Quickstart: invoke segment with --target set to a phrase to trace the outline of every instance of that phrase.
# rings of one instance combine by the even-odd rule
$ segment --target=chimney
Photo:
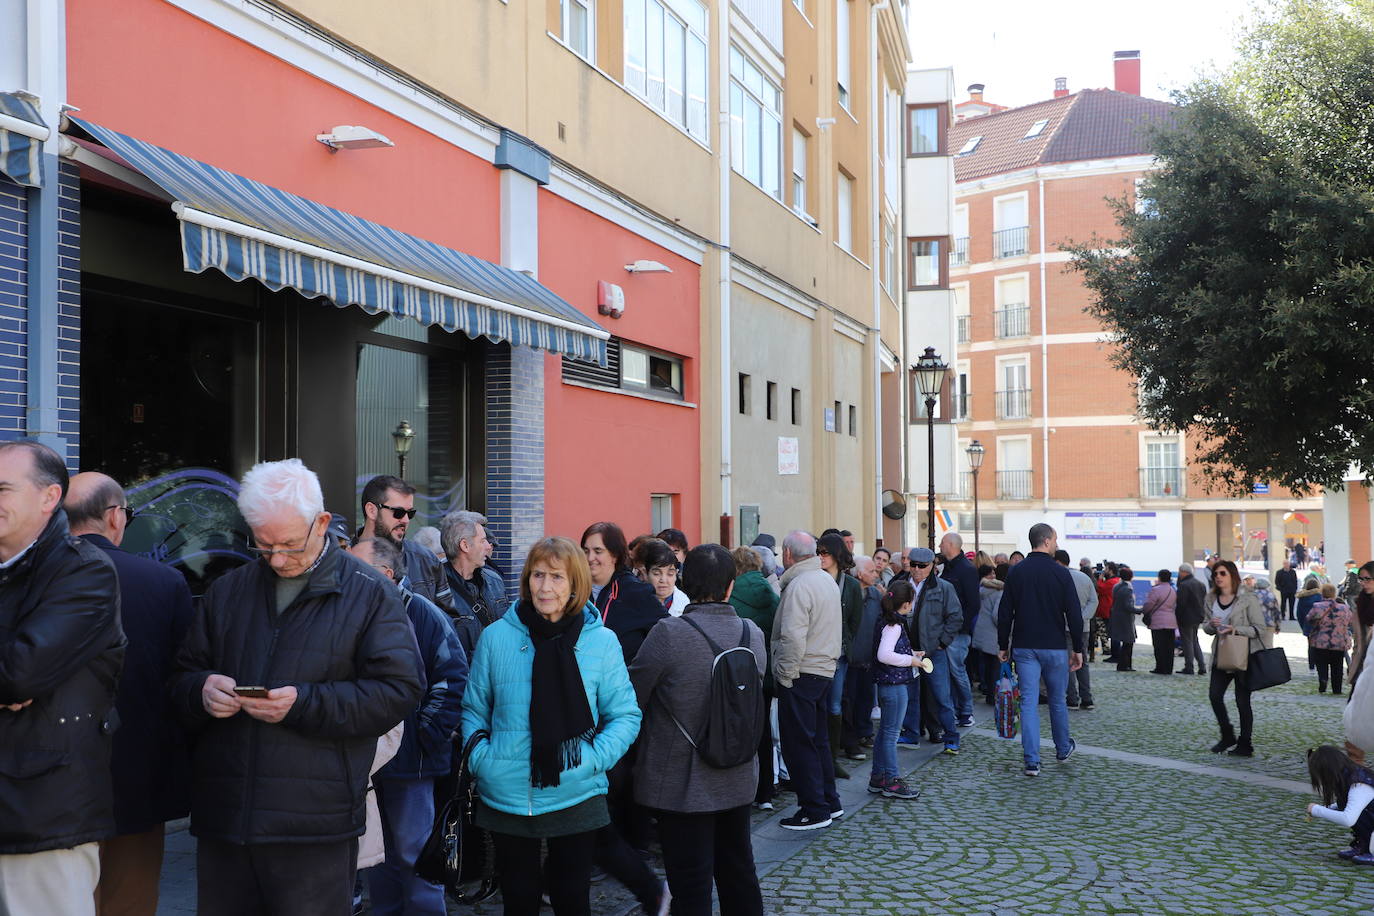
[[[985,84],[977,83],[968,85],[967,89],[971,101],[980,102],[982,101]]]
[[[1140,96],[1141,88],[1141,70],[1140,53],[1137,49],[1128,51],[1117,51],[1114,55],[1114,62],[1115,90],[1121,92]]]
[[[1061,98],[1069,95],[1069,91],[1067,87],[1067,77],[1057,77],[1055,80],[1053,98]]]

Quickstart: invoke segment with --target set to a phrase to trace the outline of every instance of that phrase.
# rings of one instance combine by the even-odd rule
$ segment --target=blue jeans
[[[908,684],[877,684],[875,686],[881,717],[874,743],[872,774],[874,778],[896,778],[898,774],[896,759],[896,745],[908,704]]]
[[[952,703],[956,716],[960,718],[971,717],[973,712],[973,702],[970,682],[966,663],[971,643],[971,635],[959,634],[948,647],[945,653],[948,663],[945,667],[952,678],[949,688],[952,695]]]
[[[444,888],[415,876],[414,865],[432,829],[435,816],[434,778],[423,779],[375,779],[374,784],[383,831],[385,861],[367,870],[373,913],[382,916],[390,914],[433,914],[440,916],[446,912]]]
[[[1068,753],[1070,746],[1068,705],[1066,700],[1069,672],[1069,652],[1065,649],[1012,649],[1012,657],[1022,693],[1021,718],[1023,755],[1026,765],[1040,764],[1040,736],[1038,702],[1038,690],[1042,676],[1046,686],[1052,734],[1056,753],[1062,755]]]
[[[840,715],[842,711],[842,704],[844,696],[844,686],[848,665],[846,657],[842,656],[836,660],[836,667],[827,700],[829,715]]]
[[[959,736],[952,706],[949,701],[948,678],[944,679],[944,690],[942,696],[941,691],[940,664],[947,663],[945,651],[935,651],[925,653],[932,661],[934,668],[930,678],[930,685],[935,697],[938,708],[937,715],[943,734],[944,744],[955,746],[959,746]],[[909,700],[903,723],[902,734],[913,739],[918,739],[921,733],[921,678],[928,675],[918,675],[907,685]]]

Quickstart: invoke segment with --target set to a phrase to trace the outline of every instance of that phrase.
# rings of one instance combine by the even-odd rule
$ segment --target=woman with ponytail
[[[896,763],[897,740],[906,711],[909,685],[916,676],[917,670],[930,670],[922,652],[912,650],[908,632],[915,591],[909,581],[895,580],[889,586],[881,600],[881,616],[873,637],[875,645],[873,675],[881,718],[874,746],[874,762],[868,792],[891,798],[916,799],[921,790],[909,786],[899,778]]]

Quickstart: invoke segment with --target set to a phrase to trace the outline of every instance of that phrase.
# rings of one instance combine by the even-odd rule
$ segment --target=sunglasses
[[[1366,576],[1361,575],[1357,577],[1359,581],[1365,582],[1374,581],[1374,577]]]
[[[405,509],[405,508],[391,506],[381,503],[373,503],[380,509],[385,510],[389,510],[392,514],[394,520],[399,520],[403,518],[412,519],[416,516],[417,510],[414,508]]]
[[[111,505],[106,507],[104,511],[108,511],[112,509],[119,509],[125,516],[126,524],[131,523],[136,515],[136,511],[132,508],[128,506]]]
[[[914,568],[923,569],[930,567],[931,564],[928,562],[918,562],[912,561],[911,564]]]

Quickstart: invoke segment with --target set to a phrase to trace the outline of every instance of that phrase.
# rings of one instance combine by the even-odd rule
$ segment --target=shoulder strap
[[[713,653],[713,658],[722,654],[724,650],[710,638],[700,626],[687,615],[685,614],[680,618],[694,628],[707,642]],[[747,637],[747,626],[746,629],[746,639]],[[747,643],[741,643],[742,646]]]

